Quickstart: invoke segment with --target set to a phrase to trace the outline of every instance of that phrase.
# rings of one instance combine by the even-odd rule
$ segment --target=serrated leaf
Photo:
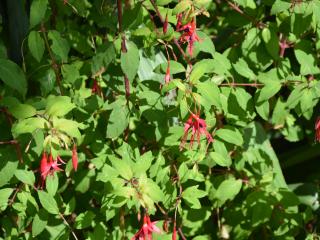
[[[2,188],[4,189],[0,189],[0,212],[4,211],[7,208],[8,204],[8,200],[14,189],[10,188]]]
[[[251,80],[252,80],[256,79],[256,75],[254,73],[249,67],[245,60],[241,58],[241,60],[240,58],[236,64],[233,64],[234,69],[242,76]]]
[[[229,129],[221,128],[223,129],[218,129],[216,132],[216,136],[225,141],[236,145],[239,146],[241,146],[243,143],[243,139],[241,134],[237,131]]]
[[[13,125],[11,130],[13,135],[14,136],[16,137],[22,134],[28,133],[32,133],[36,130],[39,129],[43,129],[50,124],[43,118],[39,118],[35,117],[33,118],[29,118],[21,120]]]
[[[79,128],[79,123],[71,120],[66,119],[62,119],[54,118],[53,121],[53,125],[55,128],[56,129],[65,133],[69,136],[73,138],[76,138],[80,142],[81,134],[78,128]]]
[[[39,199],[41,204],[45,210],[47,210],[48,213],[55,214],[59,214],[59,209],[56,201],[53,196],[48,193],[44,191],[39,190],[38,193]]]
[[[124,100],[120,99],[118,101],[114,102],[113,110],[112,111],[109,118],[107,128],[107,137],[110,138],[115,138],[121,135],[127,127],[129,123],[129,112]]]
[[[19,181],[24,182],[22,183],[28,184],[32,186],[34,185],[35,179],[34,173],[31,171],[23,170],[19,169],[15,171],[15,175]]]
[[[131,168],[126,161],[122,160],[123,159],[113,158],[115,159],[110,159],[111,163],[112,161],[112,166],[113,166],[120,176],[127,180],[129,180],[133,177],[133,173]]]
[[[47,10],[48,0],[33,0],[31,5],[30,12],[30,29],[34,27],[40,23],[43,19]]]
[[[56,193],[58,189],[59,183],[59,179],[56,173],[52,175],[49,175],[46,179],[46,189],[50,195],[54,196]]]
[[[214,198],[218,200],[218,202],[219,206],[220,206],[226,202],[227,200],[231,200],[240,192],[242,185],[242,181],[239,179],[237,180],[233,178],[229,178],[231,179],[224,180],[219,186],[215,194]]]
[[[139,55],[139,51],[136,45],[132,42],[127,42],[127,52],[124,53],[123,51],[121,54],[121,66],[122,70],[127,76],[130,82],[132,82],[137,73],[139,67],[140,59]]]
[[[191,208],[196,209],[200,209],[201,207],[200,201],[197,199],[205,197],[207,194],[207,192],[202,190],[200,190],[198,189],[199,185],[194,185],[196,186],[189,187],[183,191],[182,196],[183,199],[189,204]]]
[[[192,71],[190,75],[190,81],[195,84],[205,73],[213,72],[214,60],[210,59],[204,59],[198,62],[193,66]]]
[[[55,116],[60,117],[65,115],[72,110],[75,106],[71,101],[70,97],[66,96],[56,96],[50,95],[47,99],[47,103],[45,112],[50,116]]]
[[[40,234],[45,228],[47,224],[48,216],[47,212],[41,209],[36,215],[33,220],[32,225],[32,236],[34,237]]]
[[[210,152],[209,155],[214,161],[214,162],[220,166],[227,167],[229,167],[232,163],[231,158],[229,157],[225,157],[221,154],[217,152]]]
[[[68,55],[70,48],[68,41],[66,39],[62,38],[59,32],[54,30],[50,30],[48,34],[48,37],[52,42],[51,48],[54,54],[56,54],[62,61],[66,62],[68,59]]]
[[[39,32],[35,31],[31,31],[29,34],[28,39],[28,45],[30,52],[35,59],[39,62],[40,62],[44,53],[45,48],[44,43],[44,41],[41,36]]]
[[[89,227],[93,222],[94,217],[95,219],[95,214],[91,211],[87,211],[83,213],[80,213],[77,217],[75,221],[75,228],[78,229],[83,229]]]
[[[262,102],[268,100],[272,97],[277,93],[278,93],[281,88],[281,83],[276,81],[273,81],[263,87],[260,92],[258,98],[257,102]]]
[[[27,81],[24,73],[19,66],[15,63],[9,60],[4,59],[0,59],[0,79],[7,85],[13,89],[17,90],[20,94],[24,97],[27,91]]]

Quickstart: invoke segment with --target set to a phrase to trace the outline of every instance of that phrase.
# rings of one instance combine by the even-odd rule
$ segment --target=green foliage
[[[27,35],[15,37],[25,39],[17,51],[22,53],[22,62],[14,62],[7,36],[15,26],[8,17],[10,8],[4,8],[0,28],[0,211],[0,239],[148,239],[141,234],[145,231],[152,233],[152,239],[174,239],[174,229],[178,239],[204,240],[209,239],[319,239],[319,165],[317,161],[320,151],[314,140],[320,141],[319,98],[320,0],[292,1],[276,0],[264,1],[242,0],[229,1],[187,0],[125,1],[81,0],[23,0],[23,11],[28,10],[29,19],[14,19],[22,26],[29,26]],[[157,234],[157,228],[163,229],[161,234]]]

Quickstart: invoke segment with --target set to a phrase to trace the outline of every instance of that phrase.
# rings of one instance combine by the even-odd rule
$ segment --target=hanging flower
[[[94,94],[101,95],[102,89],[101,91],[101,87],[96,79],[94,79],[93,84],[91,88],[91,93]]]
[[[42,189],[48,175],[53,175],[54,172],[59,171],[64,171],[58,166],[62,165],[58,163],[58,158],[59,158],[59,161],[63,162],[61,158],[60,157],[57,157],[57,159],[53,160],[53,157],[51,153],[50,152],[49,158],[48,158],[46,153],[44,151],[43,154],[40,164],[40,170],[42,182]]]
[[[168,14],[166,14],[166,16],[163,26],[163,33],[166,34],[168,29]]]
[[[151,223],[150,216],[149,218],[148,214],[145,214],[143,221],[143,224],[141,228],[131,239],[132,240],[152,240],[152,234],[153,232],[157,233],[161,233],[161,230],[155,225],[157,222],[158,221],[152,222]]]
[[[165,76],[165,84],[169,83],[170,81],[170,63],[168,60],[168,63]]]
[[[181,27],[181,21],[180,24],[178,19],[177,30],[178,31],[183,31],[182,35],[180,36],[179,41],[183,43],[187,42],[188,44],[188,50],[190,57],[191,55],[192,57],[193,53],[194,42],[199,41],[200,41],[200,39],[197,34],[196,31],[196,25],[195,20],[193,17],[192,21]],[[178,29],[178,25],[179,23],[179,27]]]
[[[77,171],[78,161],[77,149],[76,144],[74,144],[72,152],[72,162],[74,170]]]
[[[211,135],[207,130],[207,126],[205,120],[200,118],[199,114],[195,114],[191,113],[190,117],[188,119],[185,124],[184,129],[184,134],[182,138],[180,146],[180,150],[182,150],[185,144],[190,131],[191,131],[190,146],[190,148],[192,148],[194,140],[195,136],[196,138],[199,146],[200,142],[201,135],[205,135],[207,139],[208,143],[209,143],[213,141],[213,139]]]
[[[320,142],[320,116],[318,117],[317,118],[315,124],[315,141],[316,141]]]
[[[177,239],[176,236],[177,238],[176,228],[176,224],[174,223],[173,231],[172,236],[172,240],[176,240]]]

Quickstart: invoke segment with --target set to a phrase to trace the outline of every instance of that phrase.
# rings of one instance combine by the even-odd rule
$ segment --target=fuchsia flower
[[[193,17],[192,21],[183,26],[181,26],[181,20],[179,20],[179,16],[178,15],[177,31],[184,31],[182,35],[180,36],[179,40],[184,43],[187,42],[188,42],[188,51],[190,56],[194,55],[193,54],[193,50],[194,42],[199,41],[200,41],[200,39],[197,34],[196,31],[196,25],[195,20]]]
[[[165,84],[169,83],[170,81],[170,63],[168,60],[168,63],[165,76]]]
[[[102,89],[101,91],[101,87],[96,79],[94,79],[93,84],[91,88],[91,93],[94,94],[101,95]]]
[[[76,144],[74,144],[72,152],[72,162],[74,170],[77,171],[78,161],[77,149]]]
[[[176,236],[177,238],[176,228],[176,224],[174,224],[173,232],[172,236],[172,240],[176,240],[177,239]]]
[[[200,139],[201,135],[205,135],[209,144],[211,141],[212,143],[213,139],[211,135],[207,130],[207,126],[205,120],[200,118],[199,114],[195,114],[191,113],[191,115],[186,122],[184,128],[184,134],[182,138],[180,146],[180,151],[183,148],[186,142],[190,130],[191,130],[190,147],[191,148],[192,148],[194,140],[195,136],[196,138],[199,146],[200,142]]]
[[[40,164],[40,170],[42,182],[42,189],[48,175],[52,175],[54,172],[59,171],[64,171],[60,168],[58,167],[62,164],[57,163],[59,162],[64,163],[60,157],[58,155],[57,159],[53,160],[53,157],[51,153],[50,152],[49,159],[48,159],[47,155],[44,151],[43,154]]]
[[[163,33],[166,34],[167,33],[168,25],[168,14],[166,14],[166,16],[163,26]]]
[[[132,240],[152,240],[152,232],[161,233],[161,230],[156,226],[154,225],[158,222],[157,221],[151,222],[150,217],[149,218],[148,214],[145,214],[143,221],[143,224],[141,228],[131,239]]]
[[[315,124],[315,141],[316,141],[320,142],[320,117],[317,117]]]

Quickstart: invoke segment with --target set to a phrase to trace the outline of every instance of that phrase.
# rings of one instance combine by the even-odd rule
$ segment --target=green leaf
[[[95,215],[94,213],[90,211],[87,211],[83,213],[80,213],[77,217],[75,221],[75,228],[78,229],[83,229],[88,227],[92,224],[95,217]]]
[[[121,66],[122,70],[127,76],[130,82],[132,82],[137,73],[139,67],[140,59],[139,55],[139,51],[136,45],[132,42],[127,41],[127,52],[123,53],[122,51],[121,56]]]
[[[182,192],[182,198],[189,204],[191,208],[196,209],[200,209],[201,207],[200,201],[197,199],[205,197],[207,194],[207,192],[202,190],[200,190],[198,189],[199,185],[194,185],[196,186],[189,187]]]
[[[40,62],[44,53],[45,48],[44,43],[44,41],[41,36],[39,32],[35,31],[31,31],[29,34],[28,41],[28,46],[33,57],[39,62]]]
[[[26,184],[28,184],[32,186],[34,185],[35,179],[34,173],[32,171],[22,170],[19,169],[15,171],[15,175],[17,178],[17,179]]]
[[[198,83],[196,86],[199,94],[201,95],[201,104],[209,110],[212,105],[216,106],[220,106],[221,105],[220,100],[220,91],[218,87],[215,83],[209,81],[205,81],[205,82]]]
[[[24,73],[19,66],[15,63],[9,60],[4,59],[0,59],[0,79],[7,85],[13,89],[17,90],[20,94],[24,97],[27,91],[27,81]]]
[[[31,5],[30,12],[30,29],[31,29],[40,23],[43,19],[47,10],[48,0],[33,0]]]
[[[54,118],[53,121],[53,125],[55,128],[56,129],[65,133],[69,136],[73,138],[76,138],[79,142],[81,138],[81,134],[78,128],[79,127],[79,123],[71,120],[66,119],[62,119]]]
[[[44,191],[38,190],[38,194],[41,205],[45,208],[44,209],[48,211],[48,213],[55,214],[59,214],[59,209],[56,201],[53,196],[48,193]]]
[[[242,136],[239,132],[238,130],[234,130],[223,128],[222,129],[218,129],[216,132],[216,136],[225,141],[236,145],[239,146],[241,146],[243,144],[243,140]]]
[[[133,173],[131,168],[126,161],[122,160],[123,159],[113,158],[109,160],[112,162],[112,165],[116,170],[120,176],[127,180],[129,180],[133,177]]]
[[[291,7],[291,3],[287,1],[280,0],[276,0],[272,6],[271,10],[271,14],[277,14],[284,11],[289,9]]]
[[[188,0],[183,0],[181,1],[177,4],[173,10],[173,14],[175,14],[175,15],[180,13],[191,7],[190,1]]]
[[[270,106],[269,105],[269,101],[265,101],[261,102],[258,103],[258,101],[255,106],[257,112],[263,119],[267,121],[269,117]]]
[[[32,225],[32,236],[35,237],[41,233],[45,228],[47,226],[48,216],[47,212],[42,209],[40,209],[40,210],[36,215],[33,220]]]
[[[49,175],[46,179],[46,189],[50,195],[54,196],[56,193],[58,189],[59,183],[59,179],[56,173],[52,175]]]
[[[72,110],[75,106],[71,101],[70,97],[66,96],[56,96],[50,95],[47,99],[47,103],[45,112],[50,116],[55,116],[60,117],[65,115]]]
[[[127,107],[126,103],[124,99],[120,99],[115,102],[114,101],[113,109],[110,115],[107,127],[107,137],[110,138],[115,138],[121,135],[127,127],[129,123],[129,111]]]
[[[254,73],[249,67],[245,60],[241,58],[241,60],[240,58],[236,64],[233,64],[234,69],[242,76],[251,80],[255,80],[256,79],[256,75]]]
[[[49,126],[49,123],[43,118],[39,118],[35,117],[33,118],[29,118],[21,120],[13,125],[11,130],[14,137],[16,137],[22,134],[28,133],[32,133],[36,130],[39,129],[43,129],[47,126]]]
[[[304,89],[301,97],[301,102],[300,104],[301,108],[301,112],[303,113],[313,108],[313,95],[312,90],[308,89]]]
[[[272,97],[277,93],[278,93],[281,88],[281,83],[276,81],[270,81],[270,83],[264,86],[259,93],[258,99],[257,102],[259,102],[259,103],[270,99]]]
[[[0,189],[0,212],[4,211],[7,208],[8,204],[8,200],[14,189],[10,188],[2,188],[4,189]]]
[[[301,49],[295,49],[295,55],[300,65],[300,74],[305,75],[312,74],[316,74],[320,73],[320,69],[318,68],[316,60],[314,56],[310,53],[308,53]]]
[[[147,193],[151,199],[155,202],[158,202],[163,201],[164,197],[164,195],[161,189],[155,182],[148,178],[146,181],[146,188],[145,193]]]
[[[195,84],[205,73],[213,72],[214,61],[211,59],[204,59],[198,62],[193,66],[192,71],[190,75],[190,81]]]
[[[66,62],[68,59],[68,55],[70,48],[68,41],[66,39],[62,38],[59,32],[54,30],[50,30],[48,34],[49,39],[52,41],[51,50],[52,48],[53,53],[57,55],[60,59],[62,61]]]
[[[274,59],[278,59],[279,57],[279,40],[277,35],[273,29],[265,28],[262,31],[262,38],[265,44],[266,48],[269,53],[273,58]]]
[[[17,99],[13,97],[5,97],[2,101],[1,103],[9,109],[9,111],[15,118],[20,119],[28,118],[33,116],[36,114],[36,110],[33,106],[26,104],[21,104],[18,99]]]
[[[202,40],[195,42],[194,47],[194,55],[197,55],[198,52],[204,52],[209,53],[214,57],[215,52],[215,48],[213,43],[211,39],[208,35],[203,32],[199,31],[197,31],[198,37]]]
[[[230,157],[225,157],[219,153],[217,152],[210,152],[209,155],[214,161],[214,162],[220,166],[227,167],[231,166],[232,162]]]
[[[240,192],[242,185],[242,180],[239,179],[237,180],[233,178],[229,178],[231,179],[224,180],[219,186],[214,196],[218,201],[219,206],[220,206],[226,202],[227,200],[231,200]]]

